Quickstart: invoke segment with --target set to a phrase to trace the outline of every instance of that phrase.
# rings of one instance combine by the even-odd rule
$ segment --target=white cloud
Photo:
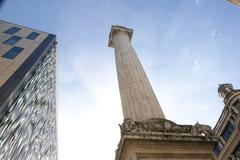
[[[215,38],[215,37],[223,34],[224,32],[218,29],[215,29],[211,31],[210,36],[211,38]]]
[[[196,71],[200,68],[199,59],[195,59],[194,62],[194,64],[192,68],[193,71]]]
[[[195,4],[199,4],[200,2],[200,0],[195,0]]]
[[[73,46],[71,50],[69,50],[67,54],[75,56],[69,56],[67,61],[68,65],[68,70],[60,70],[59,77],[60,81],[59,96],[58,130],[59,136],[59,153],[62,160],[73,159],[79,158],[80,159],[114,159],[115,153],[120,135],[120,131],[117,123],[122,123],[122,119],[120,98],[117,85],[114,61],[113,57],[103,56],[99,52],[99,56],[91,57],[91,53],[98,52],[93,50],[89,51],[77,46]],[[65,65],[63,62],[60,66]],[[84,86],[84,90],[80,88]]]
[[[108,109],[111,107],[119,107],[117,106],[110,106],[106,107],[101,105],[99,108],[95,109],[88,110],[87,112],[83,112],[77,117],[66,117],[66,113],[59,113],[59,129],[58,127],[59,135],[59,143],[60,155],[61,159],[76,159],[77,156],[80,159],[110,159],[114,159],[114,152],[117,146],[119,139],[120,133],[119,128],[117,124],[117,118],[115,114],[113,109]]]

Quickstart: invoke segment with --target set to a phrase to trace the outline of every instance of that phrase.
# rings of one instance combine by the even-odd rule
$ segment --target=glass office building
[[[56,112],[56,36],[52,34],[10,23],[4,21],[0,21],[0,159],[13,160],[17,159],[26,160],[53,160],[57,159]]]

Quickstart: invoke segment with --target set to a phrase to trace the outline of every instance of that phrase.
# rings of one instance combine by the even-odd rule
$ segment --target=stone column
[[[156,97],[151,86],[142,66],[131,44],[131,39],[133,30],[120,26],[112,26],[109,38],[109,42],[108,46],[115,48],[115,54],[117,71],[120,93],[121,99],[124,118],[130,118],[136,121],[140,121],[145,120],[152,118],[165,118],[165,117]]]

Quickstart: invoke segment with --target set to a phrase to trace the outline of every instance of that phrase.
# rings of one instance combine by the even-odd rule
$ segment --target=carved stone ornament
[[[207,125],[203,125],[198,123],[198,122],[194,125],[179,125],[171,121],[164,119],[159,118],[155,119],[151,119],[144,121],[138,122],[133,120],[129,118],[125,118],[123,123],[120,127],[121,131],[121,135],[132,135],[147,134],[151,134],[156,135],[154,134],[172,133],[176,133],[181,135],[192,136],[204,136],[206,137],[213,136],[213,133],[211,127]]]

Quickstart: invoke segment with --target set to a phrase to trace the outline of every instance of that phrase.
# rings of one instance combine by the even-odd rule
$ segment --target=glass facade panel
[[[34,40],[39,34],[40,33],[34,32],[33,32],[27,36],[26,39]]]
[[[3,44],[12,45],[16,44],[21,38],[22,40],[22,37],[18,36],[14,36],[16,35],[13,36],[7,40],[3,42]]]
[[[235,128],[234,124],[233,123],[229,121],[224,131],[222,137],[223,135],[224,140],[226,140],[227,141],[230,137]]]
[[[19,31],[21,28],[16,27],[12,27],[12,28],[7,29],[9,30],[4,31],[4,33],[11,34],[13,34]]]
[[[24,49],[20,47],[14,47],[12,48],[1,57],[9,59],[13,59]]]
[[[8,112],[0,123],[0,160],[57,160],[57,156],[56,115],[56,76],[55,72],[56,68],[56,59],[55,50],[51,50],[38,67],[26,84],[19,95],[13,102]]]

